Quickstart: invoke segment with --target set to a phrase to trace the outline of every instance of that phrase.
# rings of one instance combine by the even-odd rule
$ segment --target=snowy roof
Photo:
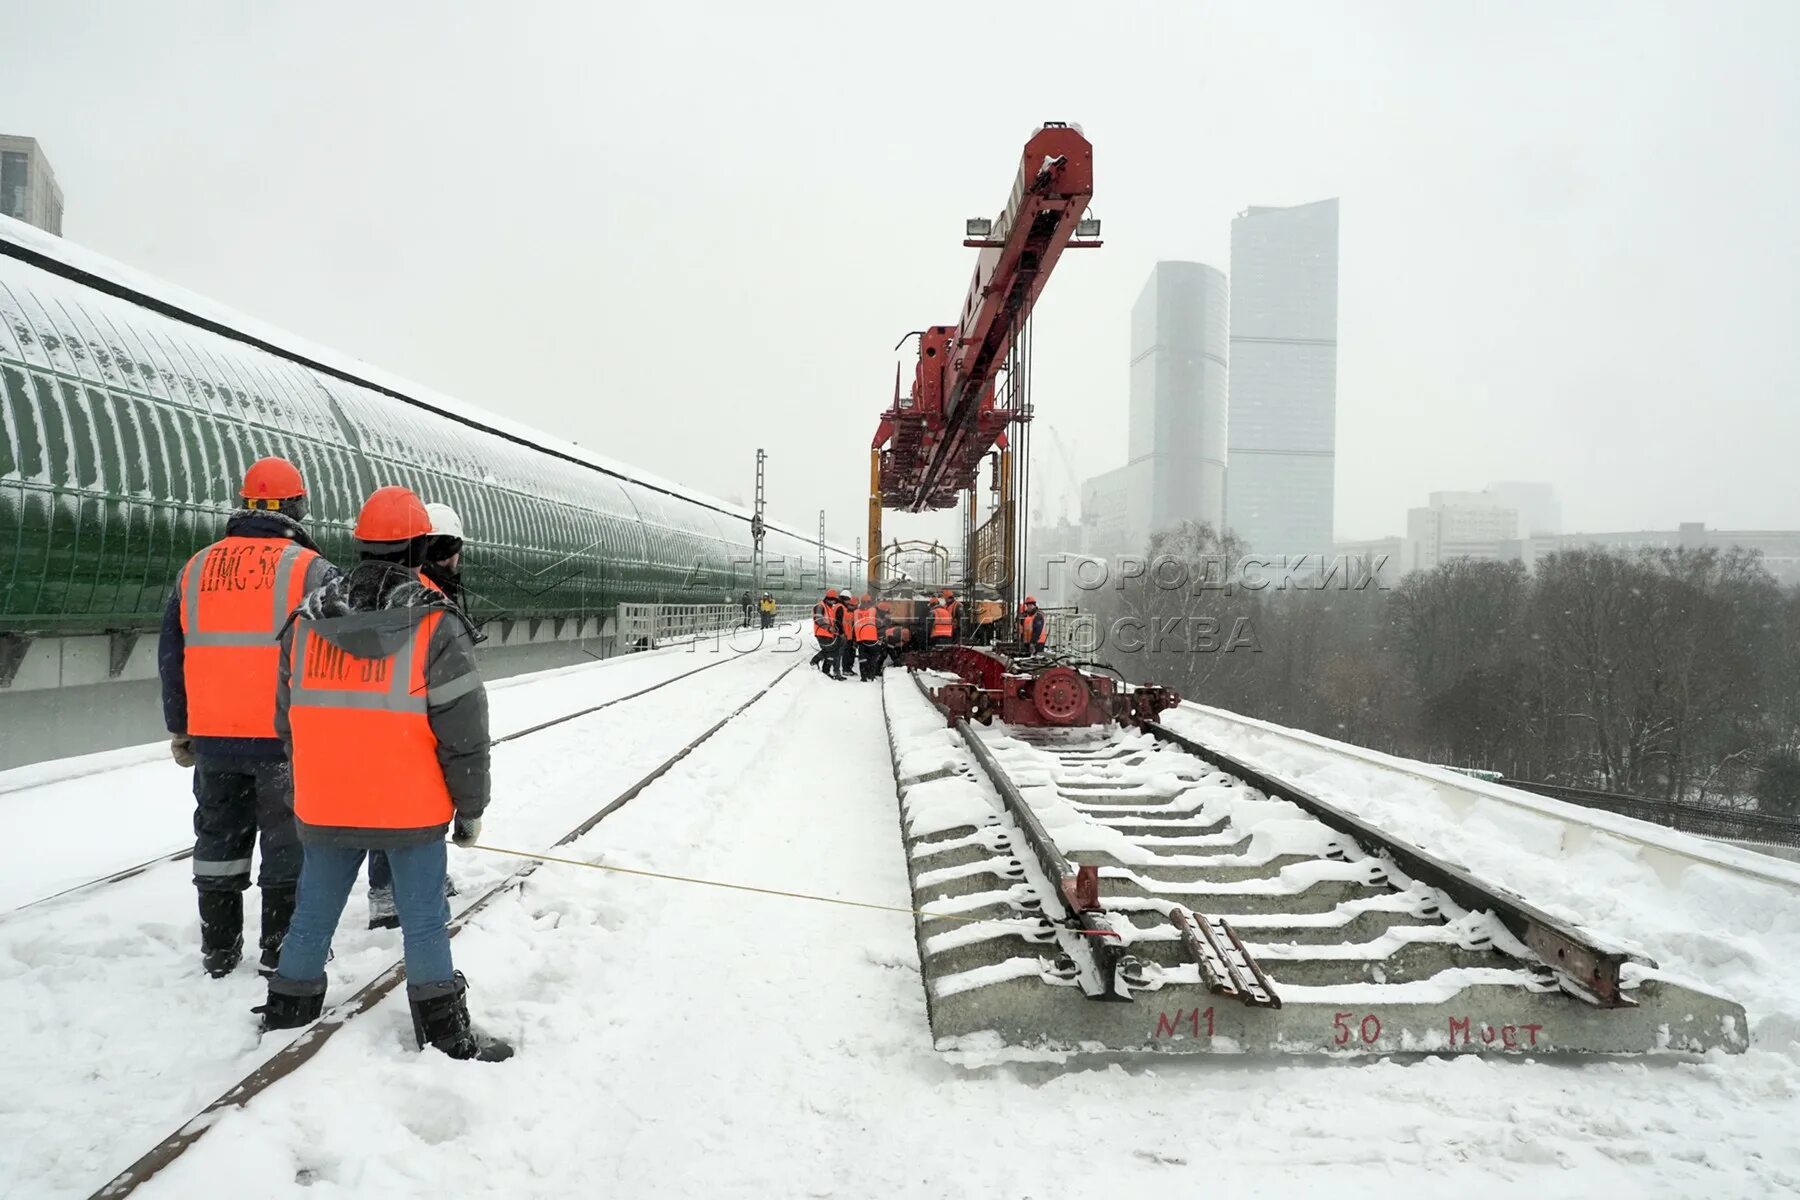
[[[538,449],[740,519],[750,520],[754,511],[632,467],[525,424],[475,406],[270,325],[217,302],[14,219],[0,215],[0,252],[104,285],[138,303],[151,302],[190,322],[218,327],[221,332],[455,420],[478,426]],[[802,532],[770,520],[767,526],[816,545],[818,534]],[[826,542],[826,547],[849,556],[849,551]]]

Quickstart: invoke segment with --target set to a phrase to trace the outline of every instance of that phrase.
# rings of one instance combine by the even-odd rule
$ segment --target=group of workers
[[[473,654],[479,636],[460,605],[463,530],[455,512],[395,485],[377,488],[362,506],[353,532],[360,560],[346,573],[327,561],[304,528],[306,489],[298,468],[282,458],[263,458],[249,468],[223,538],[193,555],[179,575],[164,621],[158,654],[165,716],[175,762],[194,771],[195,880],[200,915],[202,967],[215,978],[230,974],[242,962],[245,890],[259,833],[262,853],[257,879],[262,905],[259,971],[267,977],[267,1002],[256,1008],[263,1030],[301,1027],[322,1015],[332,937],[366,857],[369,861],[371,926],[400,925],[415,1039],[458,1059],[503,1060],[513,1048],[474,1029],[450,949],[446,834],[461,848],[476,845],[490,794],[488,706]]]
[[[830,588],[814,607],[813,632],[819,648],[811,663],[833,679],[845,680],[853,666],[862,682],[879,677],[888,661],[897,659],[907,648],[912,632],[903,624],[892,620],[890,604],[866,594],[859,597]]]
[[[846,679],[853,662],[863,682],[879,677],[889,661],[897,661],[911,646],[913,631],[906,623],[893,619],[891,603],[866,593],[859,596],[830,587],[813,609],[813,633],[819,648],[811,663],[833,679]],[[927,642],[933,648],[957,643],[960,635],[960,604],[952,589],[946,588],[931,602]],[[1048,628],[1045,614],[1038,608],[1035,597],[1026,596],[1019,613],[1019,640],[1030,653],[1042,653],[1047,646]]]

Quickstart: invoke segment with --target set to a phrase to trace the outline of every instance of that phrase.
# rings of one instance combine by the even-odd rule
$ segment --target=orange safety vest
[[[1047,640],[1047,622],[1042,610],[1020,613],[1020,639],[1028,645],[1043,646]]]
[[[861,643],[872,643],[877,641],[879,637],[877,622],[877,610],[872,606],[858,607],[854,613],[854,626],[855,640]]]
[[[440,593],[444,592],[444,588],[421,569],[417,574],[418,582],[428,590]]]
[[[823,640],[836,637],[836,605],[828,601],[820,601],[814,605],[813,631],[815,638]]]
[[[185,564],[180,579],[185,681],[188,703],[188,735],[201,737],[273,739],[280,630],[304,596],[308,569],[319,554],[295,542],[283,539],[229,536],[198,552]]]
[[[940,602],[932,607],[932,623],[930,636],[934,638],[943,637],[953,637],[955,631],[953,609],[946,603]]]
[[[890,624],[883,635],[886,642],[892,646],[899,646],[904,644],[910,636],[910,631],[905,625],[897,624]]]
[[[430,638],[445,614],[442,608],[425,608],[407,641],[390,657],[369,659],[357,657],[317,635],[306,618],[297,618],[293,632],[289,709],[295,816],[309,826],[370,829],[420,829],[450,823],[455,811],[436,752],[438,743],[429,721],[426,670]],[[439,688],[438,702],[454,698],[445,692],[469,689],[476,676],[472,672]]]
[[[839,600],[835,606],[834,627],[838,634],[847,639],[853,637],[852,618],[852,610],[846,602]]]

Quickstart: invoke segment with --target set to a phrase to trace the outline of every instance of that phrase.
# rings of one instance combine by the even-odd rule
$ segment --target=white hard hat
[[[424,505],[430,520],[430,533],[434,536],[444,536],[464,539],[463,526],[456,512],[446,504],[434,502]]]

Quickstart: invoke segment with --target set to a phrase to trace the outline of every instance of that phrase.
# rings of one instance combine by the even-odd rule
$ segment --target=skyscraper
[[[1132,310],[1127,483],[1128,528],[1134,543],[1126,552],[1141,553],[1150,534],[1190,521],[1203,521],[1218,529],[1223,519],[1226,454],[1228,306],[1226,276],[1216,268],[1196,262],[1166,261],[1157,263]]]
[[[1229,450],[1224,523],[1258,553],[1268,555],[1330,554],[1334,543],[1335,395],[1337,332],[1338,201],[1330,199],[1288,208],[1250,207],[1232,221],[1231,266]]]
[[[62,231],[63,196],[40,145],[31,137],[0,135],[0,215],[24,221],[59,237]]]

